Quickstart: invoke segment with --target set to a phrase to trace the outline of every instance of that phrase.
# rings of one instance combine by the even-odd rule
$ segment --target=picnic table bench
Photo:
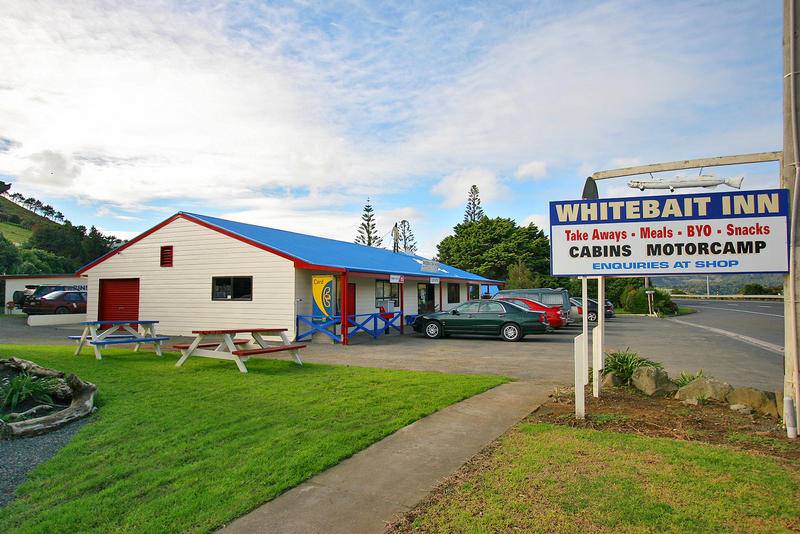
[[[80,336],[71,335],[66,337],[79,342],[74,355],[79,355],[87,343],[93,347],[96,359],[102,359],[101,348],[106,345],[125,344],[135,344],[134,352],[138,351],[141,345],[147,343],[153,343],[157,356],[162,356],[161,347],[161,342],[169,340],[169,337],[156,335],[155,326],[159,322],[152,320],[132,320],[128,321],[87,321],[79,323],[85,326],[83,332]],[[104,331],[99,330],[104,326],[109,326]],[[141,332],[137,328],[141,326]]]
[[[303,344],[292,344],[288,337],[286,328],[240,328],[232,329],[192,330],[196,337],[191,344],[174,345],[173,348],[179,349],[182,355],[176,364],[176,368],[182,366],[190,356],[195,356],[234,361],[241,372],[246,374],[247,370],[245,363],[249,358],[284,351],[290,351],[296,364],[303,365],[298,351],[307,346]],[[241,345],[250,344],[250,339],[233,339],[236,334],[249,334],[258,348],[240,348]],[[264,339],[264,335],[271,336],[280,335],[282,344],[270,344]],[[203,341],[209,338],[218,338],[212,341]]]

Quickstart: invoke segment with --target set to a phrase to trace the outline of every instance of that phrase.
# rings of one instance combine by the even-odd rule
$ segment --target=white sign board
[[[440,282],[440,278],[436,277],[431,277],[430,280],[430,284],[434,285],[438,285]]]
[[[390,283],[404,283],[404,276],[402,275],[390,275]]]
[[[419,269],[423,272],[435,273],[439,271],[439,264],[437,261],[429,260],[422,260],[421,269]]]
[[[587,276],[764,273],[788,273],[788,226],[789,204],[788,189],[767,190],[570,201],[550,202],[551,273],[555,276]]]

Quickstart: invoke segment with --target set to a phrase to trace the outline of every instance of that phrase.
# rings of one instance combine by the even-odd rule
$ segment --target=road
[[[681,318],[686,321],[732,332],[783,347],[784,341],[783,301],[710,301],[684,300],[674,299],[682,306],[688,306],[699,311],[694,314]]]

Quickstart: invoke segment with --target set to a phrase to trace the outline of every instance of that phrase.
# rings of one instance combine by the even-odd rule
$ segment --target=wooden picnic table
[[[195,356],[234,361],[242,373],[247,373],[247,369],[244,363],[250,358],[283,351],[289,351],[297,364],[302,365],[298,349],[306,348],[305,344],[292,344],[288,337],[286,328],[260,328],[251,328],[195,330],[191,332],[197,336],[189,345],[174,345],[173,348],[179,349],[182,355],[176,364],[176,368],[182,366],[190,356]],[[240,346],[251,343],[249,339],[234,339],[235,334],[249,334],[258,348],[244,348]],[[279,335],[281,339],[281,344],[270,344],[264,339],[264,335],[270,336]]]
[[[68,336],[68,338],[78,341],[78,346],[74,354],[78,356],[87,343],[92,345],[96,359],[102,359],[101,348],[106,345],[123,344],[135,344],[134,352],[144,343],[153,343],[157,356],[162,356],[160,343],[171,338],[156,335],[156,325],[160,321],[148,320],[131,320],[129,321],[87,321],[79,323],[85,326],[81,336]],[[100,331],[102,326],[108,326],[106,330]],[[141,325],[141,332],[137,329]]]

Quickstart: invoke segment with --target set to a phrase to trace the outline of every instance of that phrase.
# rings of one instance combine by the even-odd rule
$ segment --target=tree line
[[[70,273],[100,256],[121,245],[122,241],[113,236],[105,235],[93,226],[89,228],[81,225],[74,226],[61,212],[37,199],[16,193],[9,195],[3,195],[26,209],[51,220],[54,224],[41,224],[31,223],[32,234],[26,243],[17,246],[0,233],[0,273],[9,274],[55,274]],[[20,217],[12,213],[7,218],[11,223],[11,217]]]
[[[62,213],[49,204],[45,204],[38,199],[31,197],[26,197],[23,195],[16,192],[5,197],[34,213],[42,216],[55,222],[61,223],[68,222],[63,213]]]

